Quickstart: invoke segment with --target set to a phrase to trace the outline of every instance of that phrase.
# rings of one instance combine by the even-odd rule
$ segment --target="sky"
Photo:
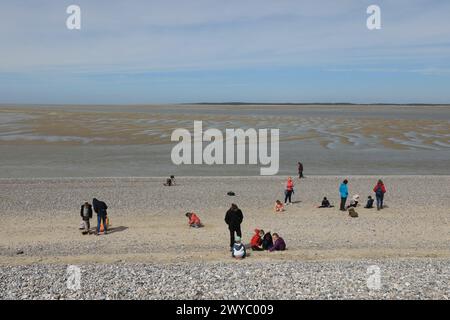
[[[183,0],[137,1],[95,0],[0,0],[0,103],[71,104],[132,104],[210,102],[302,102],[405,103],[450,103],[450,1],[446,0],[238,0]],[[66,28],[67,7],[73,3],[81,8],[81,30],[70,30]],[[366,25],[368,6],[373,4],[381,7],[381,30],[369,30]]]

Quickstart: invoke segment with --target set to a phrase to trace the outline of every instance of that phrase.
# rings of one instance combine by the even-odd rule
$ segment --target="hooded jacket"
[[[343,183],[342,182],[339,188],[339,190],[341,198],[347,198],[348,196],[348,188],[347,184]]]
[[[107,215],[107,208],[108,208],[105,202],[99,200],[95,198],[92,201],[93,208],[95,212],[99,215]]]
[[[380,183],[377,183],[373,190],[376,194],[382,194],[386,193],[386,189],[384,184]]]
[[[264,250],[268,250],[269,248],[273,246],[273,242],[271,233],[269,232],[267,232],[264,236],[262,242],[262,246]]]
[[[259,234],[260,230],[258,229],[254,229],[255,233],[253,237],[251,239],[250,243],[251,247],[260,247],[262,243],[262,240]]]
[[[230,230],[235,230],[240,227],[241,222],[242,224],[243,218],[243,214],[241,210],[239,209],[234,209],[230,208],[227,212],[225,217],[225,221],[227,225],[228,224]]]

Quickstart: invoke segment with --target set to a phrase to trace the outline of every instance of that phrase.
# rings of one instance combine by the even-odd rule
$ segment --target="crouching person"
[[[92,217],[93,212],[92,210],[92,206],[87,202],[85,202],[81,207],[80,214],[84,227],[82,233],[83,234],[89,234],[90,230],[90,220]]]
[[[235,236],[235,242],[232,249],[232,257],[238,259],[244,259],[246,256],[246,251],[245,246],[241,243],[241,239],[238,235],[236,238]]]
[[[193,212],[188,212],[184,215],[189,219],[188,225],[189,224],[190,227],[197,228],[203,227],[203,226],[201,222],[199,217]]]

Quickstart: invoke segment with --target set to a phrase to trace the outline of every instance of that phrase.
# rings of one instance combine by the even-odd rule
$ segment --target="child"
[[[359,197],[360,199],[359,195],[355,195],[352,197],[352,201],[351,199],[350,204],[347,208],[347,209],[352,207],[355,208],[357,207],[359,202]]]
[[[275,212],[283,212],[285,210],[284,207],[284,206],[280,200],[276,200],[275,206],[274,208]]]
[[[365,208],[373,208],[374,199],[369,195],[367,201]]]
[[[252,250],[255,251],[261,251],[263,250],[262,245],[262,238],[264,235],[264,230],[254,229],[255,233],[251,239],[250,245]]]
[[[275,251],[283,251],[286,249],[286,245],[284,240],[276,233],[274,233],[273,236],[273,244],[269,249],[270,252]]]
[[[199,228],[203,226],[199,218],[195,213],[191,212],[188,212],[185,214],[187,218],[188,216],[189,221],[188,223],[190,227]]]
[[[262,242],[262,246],[263,250],[268,250],[273,244],[272,236],[270,232],[270,231],[264,235]]]
[[[238,235],[236,238],[235,236],[235,242],[232,249],[232,257],[238,259],[244,259],[246,256],[246,251],[245,246],[241,243],[241,239]]]
[[[93,212],[92,211],[92,206],[87,202],[85,202],[81,207],[80,215],[82,218],[83,226],[83,230],[82,234],[89,234],[90,226],[90,220],[92,217]]]
[[[321,204],[318,208],[331,208],[335,206],[332,206],[327,198],[328,197],[324,197]]]

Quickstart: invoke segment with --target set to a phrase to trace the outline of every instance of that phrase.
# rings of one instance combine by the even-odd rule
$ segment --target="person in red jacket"
[[[255,233],[251,239],[250,245],[252,250],[257,251],[263,251],[262,244],[262,238],[264,235],[264,230],[254,229]]]
[[[193,212],[188,212],[187,214],[186,212],[186,217],[188,217],[189,221],[188,223],[190,227],[198,228],[203,226],[198,216]]]
[[[294,185],[293,181],[291,177],[289,177],[287,181],[285,192],[285,202],[284,200],[285,205],[287,204],[291,204],[291,197],[294,191]],[[289,199],[289,203],[288,201]]]
[[[383,209],[383,203],[384,195],[386,192],[386,188],[382,180],[380,178],[377,183],[373,190],[374,193],[375,191],[377,206],[377,210]]]

